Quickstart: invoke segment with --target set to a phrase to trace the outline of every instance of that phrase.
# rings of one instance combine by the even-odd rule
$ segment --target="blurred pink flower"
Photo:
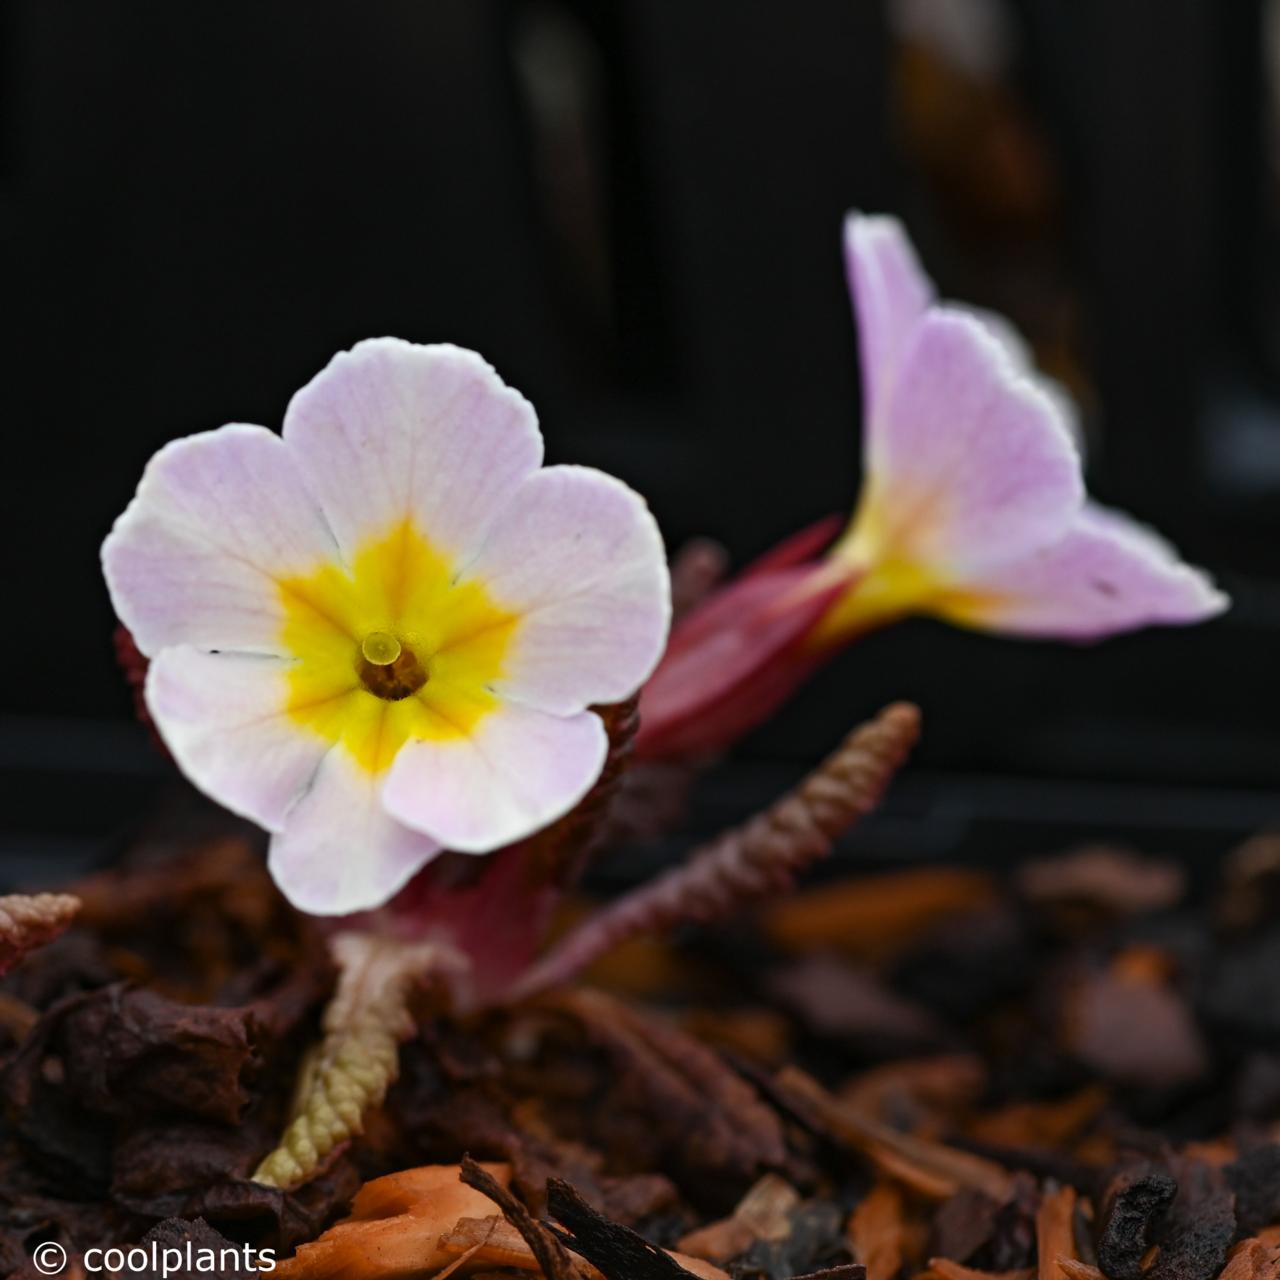
[[[827,522],[790,541],[716,593],[675,628],[664,660],[644,690],[639,753],[650,758],[718,751],[773,712],[824,659],[864,632],[916,613],[937,616],[957,625],[1015,635],[1087,641],[1153,624],[1193,624],[1219,614],[1229,603],[1202,571],[1189,566],[1154,532],[1087,499],[1069,405],[1061,391],[1035,373],[1025,347],[1003,320],[939,301],[897,219],[854,213],[845,224],[846,265],[859,332],[863,392],[864,482],[854,517],[841,534]]]

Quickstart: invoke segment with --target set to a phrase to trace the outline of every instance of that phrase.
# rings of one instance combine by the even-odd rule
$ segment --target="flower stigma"
[[[385,631],[373,631],[366,635],[362,641],[361,650],[364,660],[376,666],[390,666],[401,656],[402,646],[395,636]]]

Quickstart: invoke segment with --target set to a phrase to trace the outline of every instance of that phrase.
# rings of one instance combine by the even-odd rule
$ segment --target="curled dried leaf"
[[[324,1039],[304,1058],[288,1126],[279,1146],[264,1158],[254,1174],[254,1182],[289,1189],[309,1179],[338,1146],[363,1131],[364,1115],[381,1103],[398,1073],[399,1044],[414,1031],[408,1005],[415,985],[433,974],[455,968],[455,957],[434,944],[406,944],[382,935],[351,932],[337,935],[330,944],[340,974],[336,991],[323,1017]]]
[[[29,952],[51,941],[67,929],[80,908],[80,900],[72,895],[47,893],[35,895],[14,895],[0,896],[0,976],[9,971]]]
[[[743,906],[789,889],[798,874],[829,853],[837,837],[874,808],[919,735],[919,709],[901,702],[885,709],[873,720],[855,730],[836,751],[794,790],[743,826],[732,829],[693,854],[690,860],[593,916],[533,968],[517,988],[521,995],[543,990],[567,980],[607,950],[638,934],[662,931],[684,921],[708,922],[729,916]]]

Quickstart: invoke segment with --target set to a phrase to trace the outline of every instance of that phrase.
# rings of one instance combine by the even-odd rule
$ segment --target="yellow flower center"
[[[932,564],[913,553],[913,524],[938,518],[928,500],[911,501],[909,494],[901,494],[891,508],[872,485],[864,493],[852,523],[829,553],[832,559],[846,566],[854,575],[851,587],[822,618],[810,639],[814,647],[823,648],[847,642],[851,636],[880,627],[913,614],[932,614],[962,626],[979,626],[994,600],[990,594],[953,583],[945,565]]]
[[[362,768],[374,774],[387,769],[404,742],[468,736],[498,701],[490,686],[503,674],[503,661],[519,618],[496,603],[479,580],[455,579],[451,564],[408,519],[360,548],[349,566],[330,564],[278,584],[284,613],[281,642],[296,661],[288,676],[288,713],[297,724],[346,749]]]

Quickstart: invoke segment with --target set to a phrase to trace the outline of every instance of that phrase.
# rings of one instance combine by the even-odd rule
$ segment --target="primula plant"
[[[1087,500],[1069,408],[1001,321],[939,302],[896,221],[852,215],[845,247],[861,345],[865,440],[863,492],[851,523],[807,529],[684,613],[667,643],[671,589],[660,535],[642,499],[617,480],[583,467],[545,466],[534,410],[473,352],[375,339],[340,355],[290,402],[281,433],[239,424],[174,442],[158,452],[103,548],[105,574],[117,612],[146,660],[145,707],[168,751],[198,788],[270,832],[269,870],[300,910],[330,918],[339,981],[320,1043],[307,1058],[287,1135],[256,1176],[274,1185],[298,1184],[355,1131],[391,1082],[414,983],[431,975],[470,1007],[548,989],[624,937],[689,918],[710,919],[784,886],[877,800],[917,734],[916,710],[896,706],[856,733],[796,791],[658,880],[598,913],[537,960],[549,915],[599,836],[630,747],[650,761],[706,760],[767,717],[812,672],[857,636],[917,612],[1008,634],[1084,640],[1153,623],[1193,623],[1221,611],[1225,598],[1153,534]]]

